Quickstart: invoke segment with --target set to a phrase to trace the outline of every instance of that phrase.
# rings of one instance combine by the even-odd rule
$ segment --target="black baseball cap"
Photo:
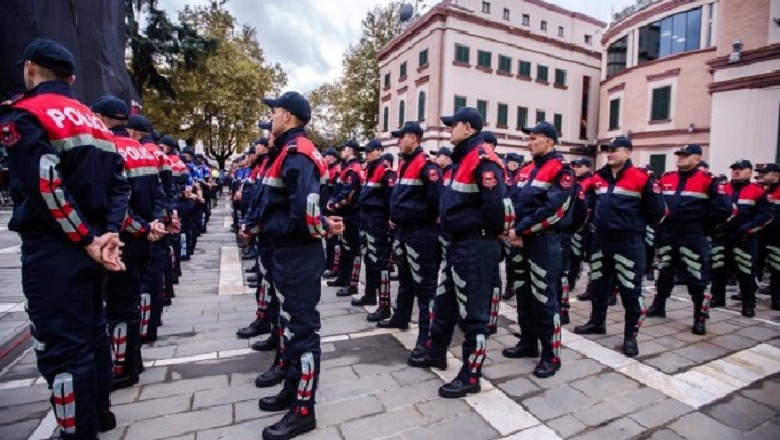
[[[143,132],[147,132],[151,133],[153,126],[151,122],[145,117],[141,115],[134,115],[129,117],[127,124],[126,124],[129,129],[131,129]]]
[[[331,155],[337,158],[339,157],[337,150],[333,147],[330,147],[325,150],[324,155],[325,156]]]
[[[383,153],[382,159],[394,165],[395,159],[392,153],[385,153],[384,155]]]
[[[412,133],[422,137],[423,133],[423,130],[419,123],[412,121],[408,121],[398,130],[391,132],[392,137],[396,138],[400,138],[408,133]]]
[[[492,131],[488,131],[486,130],[481,132],[483,139],[486,143],[493,144],[491,145],[496,146],[498,145],[498,141],[496,136]]]
[[[178,141],[173,138],[172,136],[168,135],[164,135],[161,139],[161,143],[172,148],[178,148],[179,146]]]
[[[23,53],[23,57],[18,64],[23,64],[25,60],[29,60],[40,66],[51,70],[60,75],[73,75],[75,69],[76,63],[74,54],[69,50],[60,42],[48,39],[36,39],[28,44]]]
[[[272,126],[272,123],[269,121],[260,121],[262,122],[258,122],[258,128],[264,130],[271,130]]]
[[[360,147],[360,150],[363,151],[368,152],[372,152],[376,150],[382,150],[383,146],[381,142],[377,139],[372,139],[364,146]]]
[[[583,166],[592,167],[592,162],[587,158],[582,157],[584,158],[579,158],[574,160],[571,162],[572,166]]]
[[[528,126],[521,129],[522,133],[530,134],[537,133],[542,134],[556,142],[558,141],[558,131],[556,127],[552,124],[545,121],[541,121],[535,126]]]
[[[341,144],[336,147],[337,150],[342,150],[345,148],[352,148],[355,152],[360,151],[360,146],[358,142],[354,139],[351,139]]]
[[[459,122],[469,123],[475,130],[480,131],[482,130],[484,123],[482,115],[476,108],[470,107],[461,107],[451,116],[442,116],[440,119],[445,126],[450,127]]]
[[[94,113],[118,120],[127,120],[129,116],[129,107],[123,100],[111,95],[107,95],[97,99],[92,105],[91,109]]]
[[[772,172],[780,172],[780,164],[774,163],[766,163],[768,164],[757,165],[756,171],[759,172],[763,173]]]
[[[697,144],[690,144],[678,150],[673,154],[678,155],[682,155],[686,156],[693,155],[702,155],[702,148]]]
[[[619,148],[625,148],[629,150],[633,150],[633,146],[631,140],[623,135],[618,137],[614,138],[607,144],[602,146],[602,151],[607,150],[613,150]]]
[[[254,154],[256,154],[256,150],[254,146],[255,145],[248,147],[245,152],[245,154],[249,155]]]
[[[276,98],[264,98],[261,102],[273,108],[283,108],[296,116],[299,120],[305,124],[311,120],[311,108],[307,99],[299,93],[294,91],[289,91]]]
[[[698,164],[697,163],[697,167],[704,167],[708,169],[710,168],[710,166],[708,162],[704,160],[700,160]]]
[[[513,152],[506,154],[506,161],[508,162],[512,161],[520,163],[524,162],[523,161],[523,157],[518,154]]]
[[[753,167],[752,163],[748,160],[742,159],[743,160],[738,160],[732,164],[731,164],[729,168],[732,169],[753,169]]]
[[[262,145],[266,147],[267,147],[269,146],[269,142],[267,138],[258,138],[254,143],[254,145]]]
[[[448,156],[446,157],[451,157],[452,155],[452,151],[449,147],[443,146],[438,151],[434,152],[433,152],[436,156],[441,155]]]

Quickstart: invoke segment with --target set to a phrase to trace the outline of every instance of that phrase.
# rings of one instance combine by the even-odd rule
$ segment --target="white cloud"
[[[334,80],[340,75],[342,55],[349,43],[357,40],[361,32],[361,22],[368,10],[375,6],[390,4],[389,0],[233,0],[226,5],[240,23],[250,24],[257,29],[258,37],[269,62],[280,62],[288,74],[289,80],[287,89],[307,92],[322,83]],[[547,0],[568,9],[584,13],[608,22],[613,8],[616,12],[630,4],[635,0]],[[209,4],[211,0],[159,0],[159,6],[168,11],[172,18],[177,18],[175,13],[187,5]],[[428,0],[429,5],[435,0]]]

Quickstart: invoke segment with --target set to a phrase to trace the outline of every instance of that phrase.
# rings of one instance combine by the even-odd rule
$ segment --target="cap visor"
[[[684,151],[676,151],[672,154],[679,156],[689,156],[690,154]]]
[[[453,126],[455,121],[453,116],[443,116],[440,118],[443,124],[448,127],[452,127]]]
[[[391,134],[392,137],[397,138],[404,137],[402,136],[406,133],[402,130],[398,130],[396,131],[392,131]]]
[[[261,101],[268,106],[273,108],[276,107],[280,107],[281,101],[282,100],[270,98],[265,98]]]

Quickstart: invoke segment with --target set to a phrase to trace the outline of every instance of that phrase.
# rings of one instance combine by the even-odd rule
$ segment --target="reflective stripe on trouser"
[[[389,290],[389,275],[390,253],[392,252],[389,233],[388,217],[382,211],[363,211],[361,218],[361,226],[364,233],[366,246],[365,261],[365,295],[374,300],[378,291],[380,298],[380,307],[390,307]],[[385,287],[383,283],[387,280],[386,294],[384,291]],[[385,302],[381,304],[383,295],[385,295]]]
[[[674,277],[676,271],[685,271],[688,291],[696,307],[694,312],[697,317],[709,318],[710,297],[710,290],[712,262],[710,258],[711,252],[710,245],[703,230],[695,230],[689,231],[675,230],[674,225],[667,225],[660,233],[657,241],[658,263],[659,273],[657,283],[657,297],[662,298],[669,298],[674,287]]]
[[[438,234],[435,228],[428,226],[407,230],[397,232],[398,245],[396,255],[397,259],[399,288],[398,289],[396,318],[400,322],[410,322],[415,299],[416,297],[419,311],[418,320],[419,327],[418,331],[417,344],[427,344],[429,337],[429,324],[430,320],[429,305],[436,292],[439,264]]]
[[[343,218],[344,226],[344,231],[340,238],[341,251],[337,273],[337,281],[344,283],[350,283],[352,279],[353,269],[357,259],[359,265],[360,253],[360,215],[352,214]]]
[[[449,268],[447,265],[447,258],[446,260],[447,250],[451,243],[448,236],[440,231],[439,234],[439,238],[441,261],[436,291],[434,296],[429,300],[429,318],[430,316],[429,329],[433,324],[434,319],[435,321],[436,311],[435,305],[436,303],[436,297],[445,293],[448,288],[454,289],[454,286],[451,286],[452,281]]]
[[[571,257],[569,268],[561,268],[567,272],[567,278],[569,290],[572,291],[576,288],[576,283],[580,276],[582,269],[582,263],[588,260],[591,252],[592,239],[592,235],[589,230],[589,224],[579,231],[572,233]]]
[[[273,276],[272,272],[273,264],[273,244],[267,240],[260,237],[258,241],[258,297],[258,307],[256,317],[259,319],[269,319],[273,328],[271,336],[278,334],[278,322],[279,306],[273,281]]]
[[[37,233],[35,237],[22,236],[22,287],[27,302],[26,309],[31,322],[30,331],[33,338],[38,368],[52,390],[51,405],[62,429],[61,439],[97,439],[97,413],[108,410],[112,371],[111,346],[106,328],[105,311],[103,307],[103,287],[104,275],[100,267],[91,260],[82,249],[67,242],[62,234]]]
[[[288,365],[284,388],[290,391],[297,391],[294,408],[310,410],[314,405],[320,365],[320,316],[317,306],[320,300],[321,290],[320,276],[325,266],[325,257],[321,242],[314,241],[304,244],[276,247],[273,252],[273,278],[280,306],[280,319],[283,329],[283,338],[286,352],[285,357]]]
[[[572,253],[572,234],[569,232],[560,232],[561,254],[561,275],[558,282],[556,284],[556,297],[560,310],[566,309],[568,314],[569,304],[569,292],[568,271],[571,265]]]
[[[497,325],[499,309],[501,298],[501,283],[499,267],[500,266],[496,265],[493,276],[492,283],[491,305],[489,318],[488,327],[495,329]]]
[[[560,282],[561,264],[561,247],[559,234],[550,232],[546,233],[523,236],[523,246],[520,250],[521,254],[519,269],[516,275],[521,284],[517,292],[517,300],[518,322],[520,326],[522,337],[521,341],[525,346],[536,347],[539,340],[542,348],[541,357],[556,362],[560,362],[560,326],[559,305],[557,300],[556,287]]]
[[[642,280],[645,273],[645,245],[642,234],[638,233],[614,240],[604,240],[597,232],[594,236],[593,253],[591,258],[592,310],[591,320],[596,323],[603,323],[607,317],[608,297],[614,288],[618,289],[625,312],[624,337],[636,337],[646,314],[646,305],[642,290]]]
[[[780,237],[780,231],[771,231],[772,236],[766,246],[766,258],[765,267],[767,268],[770,275],[770,285],[769,289],[773,304],[780,305],[780,243],[777,242]]]
[[[336,271],[338,266],[338,262],[336,256],[339,240],[339,236],[333,236],[326,239],[326,252],[327,262],[326,266],[328,270]]]
[[[755,272],[755,266],[757,251],[757,238],[753,235],[749,235],[744,241],[740,239],[719,238],[713,239],[712,254],[712,298],[721,301],[725,301],[726,284],[730,270],[734,273],[737,279],[742,297],[742,305],[748,307],[754,307],[756,291],[758,287]]]
[[[165,259],[164,248],[160,242],[150,244],[150,256],[148,262],[142,267],[141,274],[141,279],[142,293],[148,294],[148,311],[145,315],[142,303],[142,337],[156,337],[158,328],[161,321],[162,313],[162,299],[165,281],[164,279],[163,260]],[[146,323],[144,326],[144,319],[146,319]]]
[[[435,299],[435,316],[430,330],[431,338],[431,357],[443,358],[452,340],[455,324],[464,332],[464,341],[462,345],[462,355],[463,365],[459,374],[462,379],[475,383],[481,375],[481,368],[484,361],[493,286],[492,280],[500,258],[501,245],[498,239],[490,238],[453,241],[447,251],[447,262],[445,273]]]
[[[352,269],[349,282],[350,287],[356,288],[358,287],[363,257],[368,253],[367,245],[367,237],[365,231],[361,228],[359,231],[358,239],[360,244],[359,251],[357,254],[353,254]]]
[[[105,285],[105,294],[106,314],[108,322],[108,332],[112,339],[113,367],[114,374],[118,376],[131,375],[136,373],[140,352],[143,317],[142,290],[145,286],[141,277],[149,261],[151,247],[146,241],[124,238],[126,243],[123,249],[123,258],[126,267],[125,271],[107,273]],[[147,318],[149,315],[149,303],[150,299],[147,293],[146,297],[147,303]]]

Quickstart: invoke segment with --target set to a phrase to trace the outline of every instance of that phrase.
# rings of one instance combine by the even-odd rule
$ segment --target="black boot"
[[[420,344],[418,343],[411,353],[407,359],[407,365],[418,368],[427,368],[428,366],[426,359],[428,356],[429,351],[428,347],[424,344]]]
[[[115,415],[109,409],[107,411],[100,413],[98,417],[98,428],[99,432],[106,432],[111,430],[115,428],[117,424]]]
[[[743,299],[743,295],[740,293],[738,294],[731,295],[731,299],[738,301],[742,301]]]
[[[714,295],[711,299],[710,304],[710,308],[721,307],[725,307],[726,303],[724,298],[716,298]]]
[[[112,380],[111,391],[130,387],[138,383],[139,379],[139,375],[137,373],[134,373],[121,376],[114,376]]]
[[[537,366],[535,368],[533,373],[536,377],[541,378],[547,378],[552,376],[559,370],[561,365],[560,361],[556,362],[549,359],[541,359]]]
[[[560,321],[561,325],[566,325],[570,323],[571,322],[570,320],[569,309],[561,309],[560,312]]]
[[[665,310],[666,298],[662,298],[656,295],[651,306],[647,311],[646,317],[655,317],[666,318]]]
[[[625,337],[623,344],[623,350],[624,354],[628,357],[636,357],[639,353],[637,342],[635,337]]]
[[[263,440],[288,440],[316,429],[316,420],[313,408],[309,410],[291,410],[279,421],[265,428],[262,433]]]
[[[741,313],[743,317],[746,317],[751,318],[755,317],[755,307],[747,306],[743,305]]]
[[[341,288],[337,290],[336,295],[338,297],[343,297],[352,296],[357,294],[357,288],[353,286],[348,286],[346,287],[341,287]]]
[[[350,282],[346,281],[341,281],[337,279],[333,279],[335,280],[330,280],[326,281],[326,285],[330,287],[348,287]]]
[[[377,322],[391,318],[392,314],[390,307],[378,307],[374,312],[367,315],[367,321],[372,322]]]
[[[397,320],[392,319],[396,316],[395,314],[392,318],[385,320],[380,321],[376,324],[378,328],[393,328],[403,330],[408,330],[409,326],[408,322],[401,323]]]
[[[334,278],[337,276],[337,272],[332,270],[327,270],[322,274],[322,278]]]
[[[278,345],[278,339],[273,337],[269,337],[264,340],[258,340],[252,344],[251,349],[257,351],[271,351],[276,349]]]
[[[250,273],[257,273],[259,270],[257,263],[249,268],[245,269],[245,272]]]
[[[377,304],[376,296],[372,296],[365,294],[357,299],[353,299],[350,303],[354,306],[372,306]],[[338,292],[337,295],[338,297]]]
[[[243,339],[246,339],[264,334],[270,333],[271,329],[271,324],[269,320],[258,319],[256,319],[246,327],[240,329],[236,332],[236,336]]]
[[[274,386],[284,381],[286,374],[286,370],[275,363],[266,371],[257,376],[255,382],[255,386],[259,388],[264,388]]]
[[[256,275],[250,275],[246,277],[246,281],[249,283],[257,283],[258,281],[258,276]]]
[[[694,316],[694,323],[692,327],[692,333],[698,335],[706,335],[706,319],[702,316]]]
[[[580,326],[576,326],[573,331],[577,334],[606,334],[606,326],[604,322],[598,323],[594,323],[593,321],[589,321],[585,324]]]
[[[445,398],[461,398],[471,393],[476,393],[480,391],[481,387],[478,379],[474,379],[474,383],[470,383],[471,381],[457,377],[452,381],[445,384],[439,388],[439,396]]]
[[[284,388],[276,395],[266,397],[259,399],[259,409],[263,411],[273,412],[278,411],[288,410],[291,406],[294,400],[295,395],[295,391]]]
[[[515,347],[510,348],[506,348],[502,351],[502,355],[507,358],[535,358],[539,356],[539,352],[538,343],[526,343],[522,340],[517,343]]]
[[[615,292],[613,292],[609,294],[608,302],[608,306],[615,306],[617,303],[617,293]]]
[[[514,298],[515,296],[514,291],[509,287],[511,286],[507,286],[504,291],[501,297],[502,297],[503,300],[510,300]]]
[[[590,284],[588,284],[584,293],[577,295],[577,299],[581,301],[591,301],[592,299],[592,289]]]

